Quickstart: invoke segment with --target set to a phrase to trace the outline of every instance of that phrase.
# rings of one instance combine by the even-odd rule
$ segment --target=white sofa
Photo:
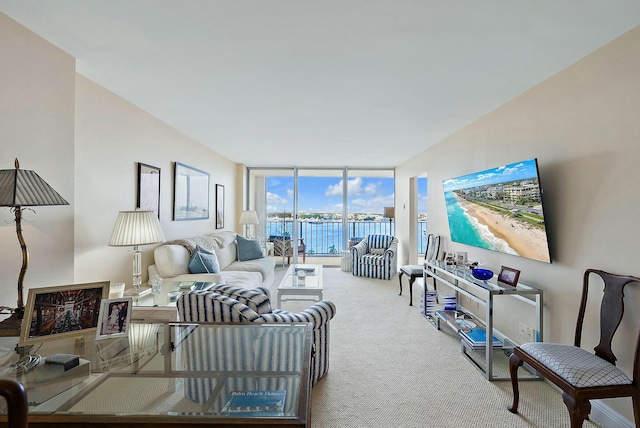
[[[177,281],[206,281],[221,284],[227,284],[248,289],[259,287],[270,287],[274,280],[275,259],[267,256],[257,259],[245,261],[238,261],[237,254],[236,233],[228,231],[219,231],[211,234],[173,241],[157,247],[154,251],[154,263],[148,267],[149,279],[160,277],[164,280]],[[196,246],[215,252],[221,270],[220,274],[206,273],[199,273],[193,274],[189,272],[189,260]]]

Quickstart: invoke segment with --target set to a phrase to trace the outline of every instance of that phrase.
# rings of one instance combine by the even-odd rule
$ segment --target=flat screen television
[[[534,158],[443,181],[443,186],[449,226],[452,241],[468,245],[549,263],[551,262],[543,206],[537,160]]]

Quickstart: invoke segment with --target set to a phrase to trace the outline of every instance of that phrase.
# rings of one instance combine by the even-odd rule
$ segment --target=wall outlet
[[[521,323],[519,323],[519,337],[524,340],[525,338],[526,340],[527,333],[526,328],[527,326],[525,324]]]
[[[526,338],[527,342],[534,342],[535,340],[536,334],[535,336],[535,331],[532,327],[526,326]]]

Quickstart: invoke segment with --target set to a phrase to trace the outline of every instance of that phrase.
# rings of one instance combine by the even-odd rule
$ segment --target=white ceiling
[[[0,0],[0,10],[77,58],[78,72],[135,104],[189,136],[204,143],[230,159],[251,166],[395,166],[475,120],[640,23],[640,0],[454,0]]]

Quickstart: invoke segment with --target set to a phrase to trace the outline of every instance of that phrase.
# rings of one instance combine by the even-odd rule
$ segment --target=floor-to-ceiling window
[[[304,241],[307,256],[316,257],[338,256],[360,237],[376,233],[394,233],[394,170],[377,169],[277,168],[248,168],[248,188],[245,209],[255,209],[259,218],[258,235],[266,239],[275,236],[285,236]]]

